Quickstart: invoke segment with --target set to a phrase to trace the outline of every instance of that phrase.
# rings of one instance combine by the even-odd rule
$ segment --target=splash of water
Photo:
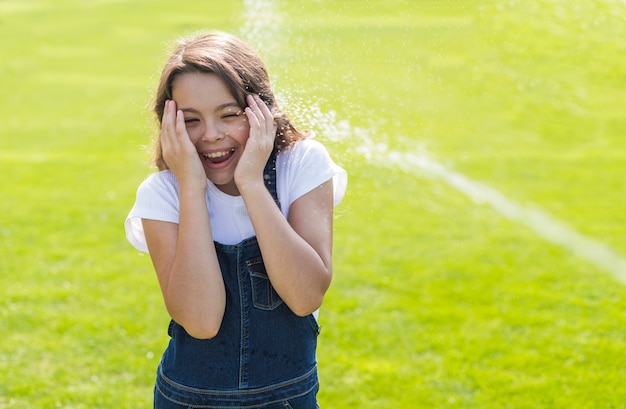
[[[327,140],[343,142],[349,141],[354,153],[361,156],[369,162],[403,171],[418,176],[422,173],[440,180],[469,198],[475,203],[488,205],[503,217],[532,229],[536,234],[549,242],[559,246],[580,258],[611,274],[620,282],[626,283],[626,260],[609,247],[592,238],[580,233],[538,208],[526,207],[511,200],[499,191],[485,184],[475,181],[464,175],[446,167],[426,153],[421,151],[405,152],[390,150],[384,139],[371,129],[353,127],[348,120],[340,120],[334,111],[324,112],[315,101],[302,101],[291,95],[276,95],[281,106],[298,107],[295,113],[299,123],[321,135]],[[242,36],[267,53],[278,48],[280,36],[280,25],[275,23],[279,17],[273,0],[244,0],[246,23],[242,29]],[[370,135],[377,135],[375,139]]]
[[[563,248],[580,258],[613,275],[618,280],[626,284],[626,260],[606,245],[580,233],[537,207],[526,207],[511,200],[498,190],[483,183],[478,182],[441,164],[425,151],[402,152],[389,149],[384,137],[380,133],[370,129],[353,127],[347,119],[338,120],[335,111],[323,112],[316,104],[294,103],[299,107],[297,113],[302,122],[330,141],[355,142],[347,145],[352,146],[351,153],[359,155],[370,163],[403,171],[416,176],[425,175],[440,180],[469,198],[478,205],[488,205],[503,217],[532,229],[536,234],[547,241]],[[287,107],[291,102],[286,102]]]
[[[281,33],[281,15],[273,0],[244,0],[244,23],[240,30],[240,35],[242,39],[254,46],[259,52],[269,54],[277,50],[279,45],[279,40]]]

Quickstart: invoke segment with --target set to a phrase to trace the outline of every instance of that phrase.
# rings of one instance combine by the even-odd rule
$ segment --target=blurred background
[[[258,49],[265,60],[282,106],[297,124],[312,131],[350,175],[348,194],[335,212],[334,279],[320,314],[320,405],[329,408],[626,408],[626,361],[624,357],[626,318],[626,219],[623,177],[626,165],[626,3],[616,0],[360,0],[155,1],[141,0],[0,0],[0,363],[0,408],[150,408],[155,369],[167,342],[167,317],[149,257],[138,253],[124,238],[123,222],[134,201],[137,186],[150,172],[148,148],[157,131],[149,107],[161,67],[178,36],[214,28],[236,34]]]

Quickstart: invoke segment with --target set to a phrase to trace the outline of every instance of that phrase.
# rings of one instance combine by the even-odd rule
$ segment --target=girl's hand
[[[198,153],[187,132],[182,111],[177,110],[176,103],[172,100],[168,100],[165,104],[161,127],[160,136],[161,146],[163,153],[163,158],[170,169],[175,175],[179,185],[182,189],[193,188],[201,189],[203,192],[206,188],[206,174],[200,159]]]
[[[266,164],[273,149],[277,126],[274,121],[271,111],[258,95],[247,95],[247,101],[249,106],[245,108],[245,113],[250,126],[249,137],[246,143],[245,147],[234,174],[235,182],[240,189],[250,182],[263,181],[263,171]]]

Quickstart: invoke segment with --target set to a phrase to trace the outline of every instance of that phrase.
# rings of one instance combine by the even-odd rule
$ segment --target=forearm
[[[150,227],[150,234],[144,229],[150,252],[158,275],[166,306],[172,318],[184,327],[190,335],[200,338],[209,338],[216,335],[220,327],[225,307],[225,289],[212,238],[206,200],[207,177],[195,145],[187,131],[183,112],[177,108],[177,103],[169,99],[165,104],[161,127],[160,140],[164,159],[175,176],[178,183],[179,201],[179,226],[147,223]]]
[[[210,228],[210,224],[204,195],[195,195],[180,193],[180,216],[175,256],[170,270],[166,298],[168,310],[174,320],[180,323],[191,334],[200,338],[209,338],[215,335],[219,329],[225,308],[225,289]]]
[[[308,315],[320,307],[325,293],[331,283],[332,271],[330,259],[330,246],[326,249],[316,249],[300,235],[284,217],[266,188],[262,183],[252,184],[240,190],[244,199],[251,220],[255,230],[268,275],[273,286],[281,297],[294,312],[299,315]]]

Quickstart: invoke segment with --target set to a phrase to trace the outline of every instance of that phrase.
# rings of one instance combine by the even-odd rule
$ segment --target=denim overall
[[[212,408],[317,409],[316,396],[319,387],[315,353],[319,328],[314,316],[299,317],[292,312],[274,290],[267,276],[256,237],[252,237],[234,245],[215,244],[226,291],[226,307],[220,330],[213,339],[202,340],[191,337],[184,328],[172,320],[168,330],[171,339],[158,367],[154,403],[155,409]],[[273,152],[264,171],[265,184],[279,207],[276,190],[276,152]]]

